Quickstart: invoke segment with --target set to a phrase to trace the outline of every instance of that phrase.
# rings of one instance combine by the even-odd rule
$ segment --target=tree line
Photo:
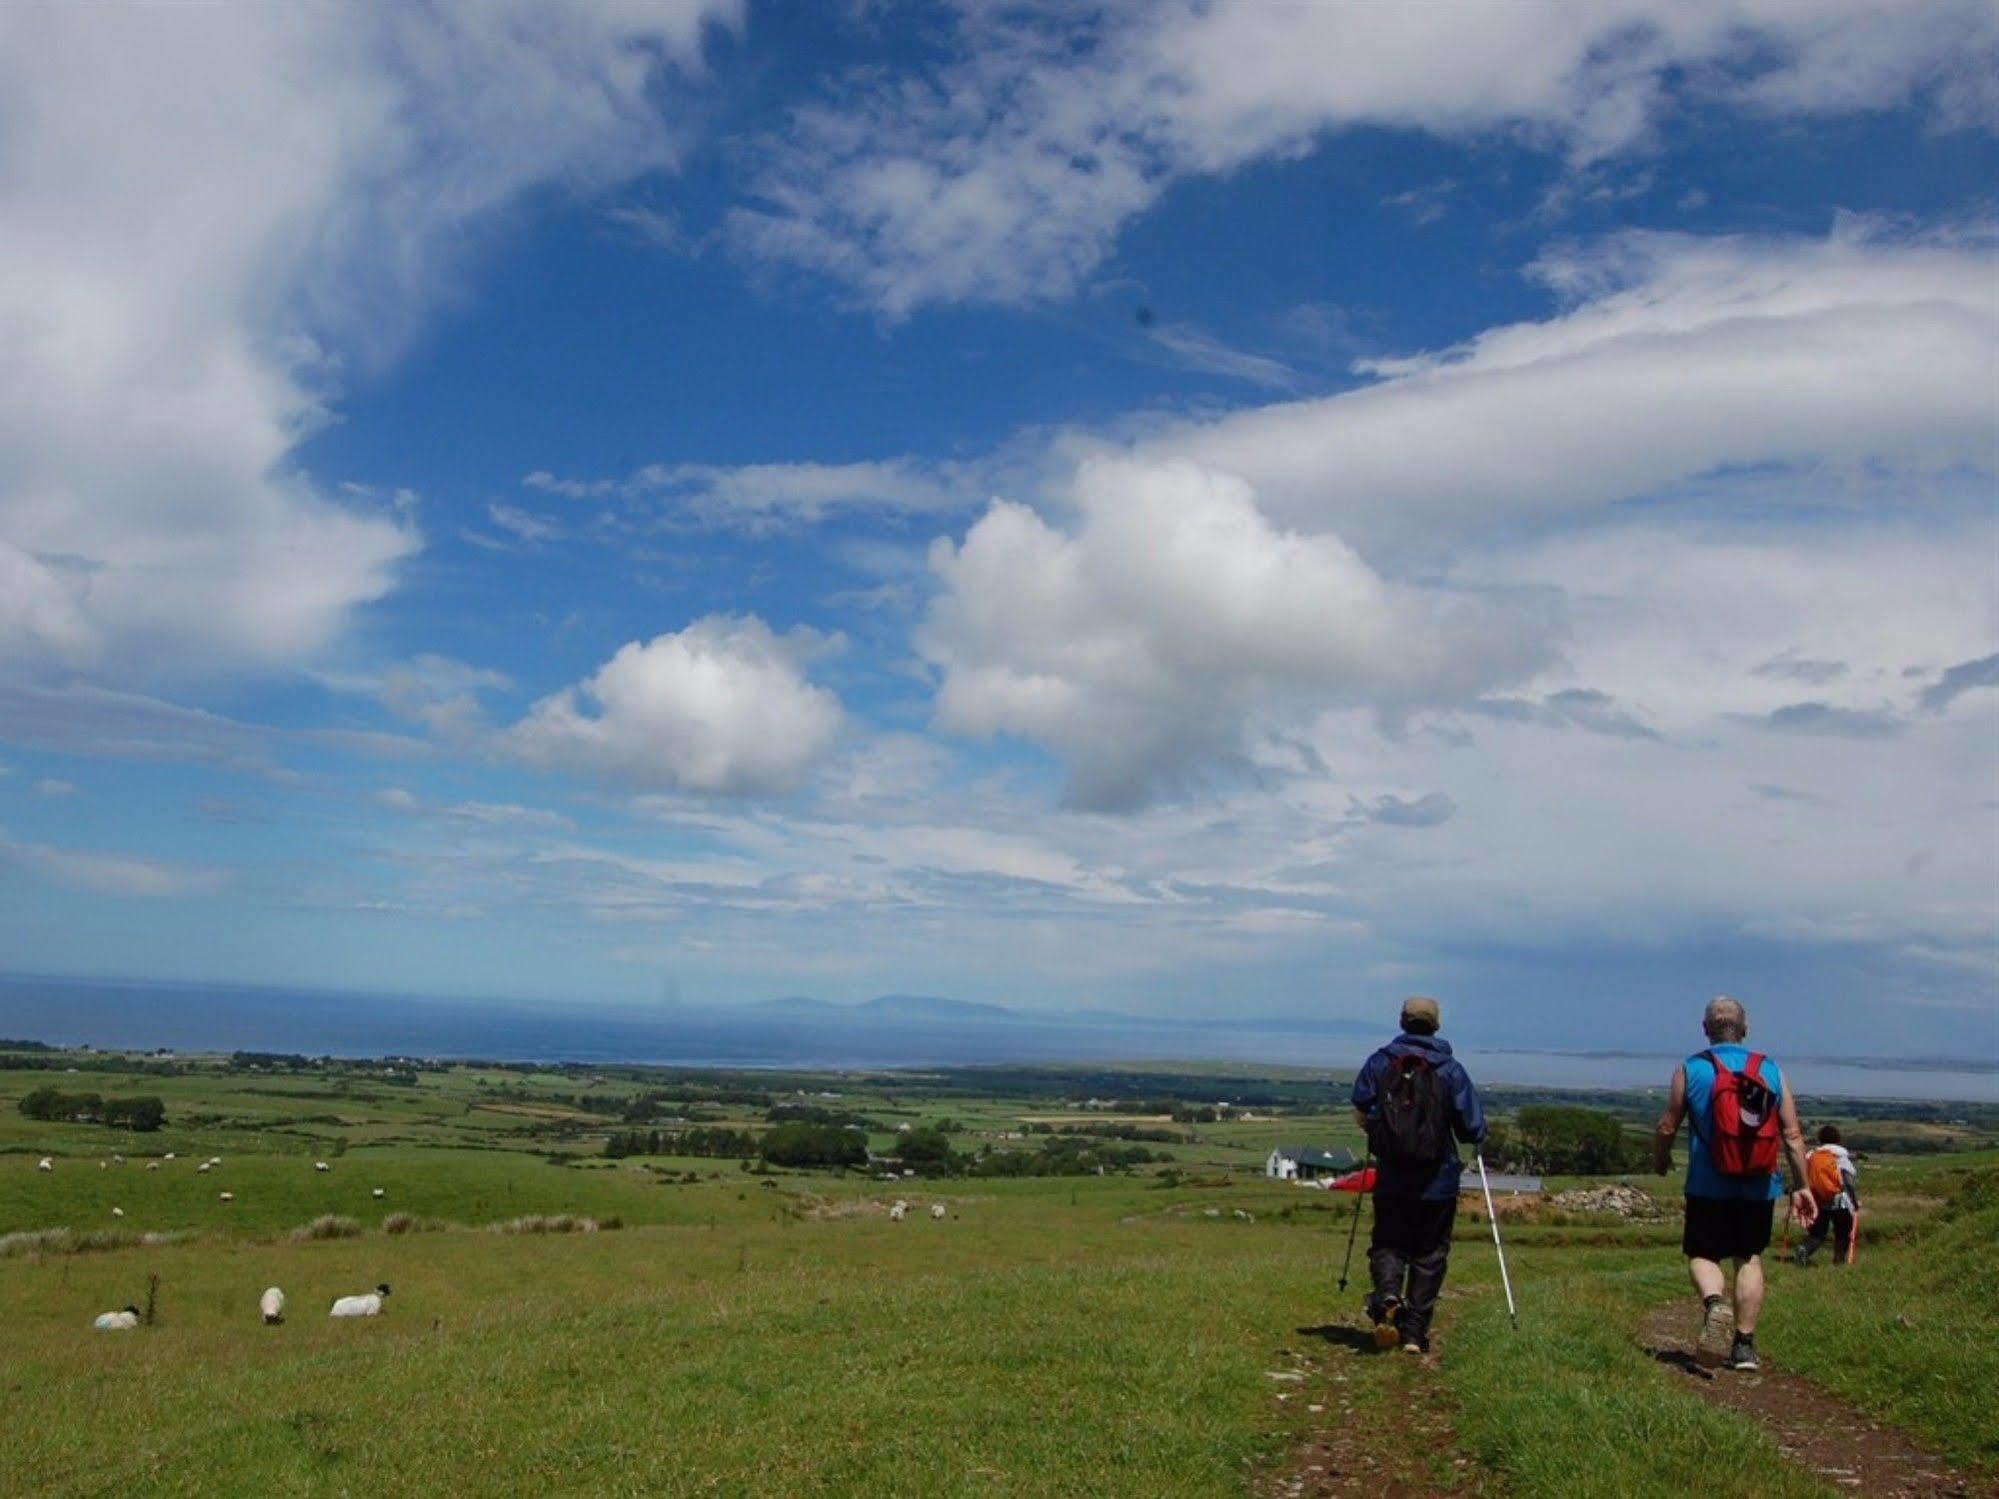
[[[26,1117],[43,1121],[95,1123],[140,1132],[156,1131],[165,1123],[166,1115],[163,1100],[156,1096],[108,1099],[91,1092],[67,1093],[45,1086],[26,1095],[18,1103],[19,1112]]]

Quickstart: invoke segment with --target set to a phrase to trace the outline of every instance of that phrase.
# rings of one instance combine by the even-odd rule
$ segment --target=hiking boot
[[[1732,1309],[1726,1300],[1717,1297],[1705,1304],[1701,1326],[1695,1344],[1695,1361],[1704,1368],[1715,1368],[1723,1364],[1734,1345],[1734,1318]]]
[[[1760,1366],[1757,1353],[1752,1341],[1738,1335],[1734,1340],[1726,1364],[1730,1370],[1752,1373],[1759,1372]]]
[[[1396,1319],[1400,1309],[1400,1302],[1392,1298],[1378,1306],[1373,1315],[1372,1337],[1375,1347],[1379,1350],[1385,1351],[1395,1347],[1400,1335],[1396,1325]]]
[[[1401,1349],[1404,1353],[1415,1355],[1423,1355],[1429,1353],[1429,1344],[1427,1336],[1404,1334],[1402,1338]]]

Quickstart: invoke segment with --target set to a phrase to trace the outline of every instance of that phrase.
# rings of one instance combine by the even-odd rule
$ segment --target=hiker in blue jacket
[[[1399,1036],[1367,1059],[1353,1082],[1351,1105],[1377,1162],[1368,1264],[1373,1288],[1366,1302],[1376,1347],[1428,1353],[1430,1320],[1445,1276],[1460,1185],[1461,1163],[1455,1142],[1482,1144],[1487,1130],[1481,1104],[1468,1074],[1439,1034],[1440,1008],[1434,999],[1418,996],[1403,1001]]]
[[[1761,1258],[1770,1241],[1775,1204],[1786,1196],[1781,1166],[1790,1164],[1792,1210],[1808,1229],[1817,1215],[1795,1100],[1782,1070],[1772,1059],[1745,1046],[1749,1028],[1746,1010],[1737,1000],[1721,995],[1706,1005],[1701,1026],[1709,1045],[1683,1062],[1671,1079],[1667,1105],[1654,1131],[1654,1170],[1663,1175],[1671,1169],[1672,1146],[1683,1123],[1689,1130],[1682,1251],[1703,1310],[1694,1353],[1699,1363],[1753,1373],[1760,1367],[1754,1337],[1766,1286]],[[1726,1282],[1723,1265],[1732,1261],[1735,1273],[1732,1289]]]

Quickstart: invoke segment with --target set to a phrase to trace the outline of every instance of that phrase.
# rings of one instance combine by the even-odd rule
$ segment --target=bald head
[[[1746,1038],[1748,1031],[1746,1011],[1738,1001],[1726,996],[1719,996],[1708,1002],[1703,1015],[1703,1030],[1711,1043],[1740,1042]]]

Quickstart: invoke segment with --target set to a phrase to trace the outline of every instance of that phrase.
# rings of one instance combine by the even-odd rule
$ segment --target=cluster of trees
[[[853,1111],[829,1108],[821,1105],[787,1102],[775,1104],[767,1110],[765,1117],[772,1124],[803,1123],[873,1130],[884,1128],[881,1124],[868,1116]]]
[[[787,1167],[824,1168],[865,1167],[869,1161],[867,1138],[862,1132],[838,1125],[804,1122],[780,1123],[762,1135],[759,1152],[765,1163]]]
[[[1075,1176],[1127,1171],[1135,1166],[1172,1158],[1139,1145],[1100,1143],[1076,1136],[1055,1135],[1046,1139],[1036,1151],[994,1151],[968,1163],[968,1174],[979,1177],[1026,1177]]]
[[[612,1132],[606,1136],[604,1154],[611,1158],[661,1154],[718,1158],[748,1159],[759,1155],[759,1140],[753,1132],[723,1127],[697,1127],[683,1130],[662,1130]]]
[[[29,1093],[20,1100],[18,1107],[24,1117],[46,1121],[99,1123],[107,1126],[142,1132],[156,1131],[165,1123],[166,1115],[163,1100],[156,1096],[107,1099],[95,1093],[64,1093],[50,1086]]]
[[[1494,1123],[1485,1148],[1489,1157],[1504,1162],[1509,1169],[1552,1175],[1613,1175],[1645,1168],[1650,1163],[1646,1147],[1614,1114],[1578,1106],[1536,1105],[1519,1108],[1510,1124]]]

